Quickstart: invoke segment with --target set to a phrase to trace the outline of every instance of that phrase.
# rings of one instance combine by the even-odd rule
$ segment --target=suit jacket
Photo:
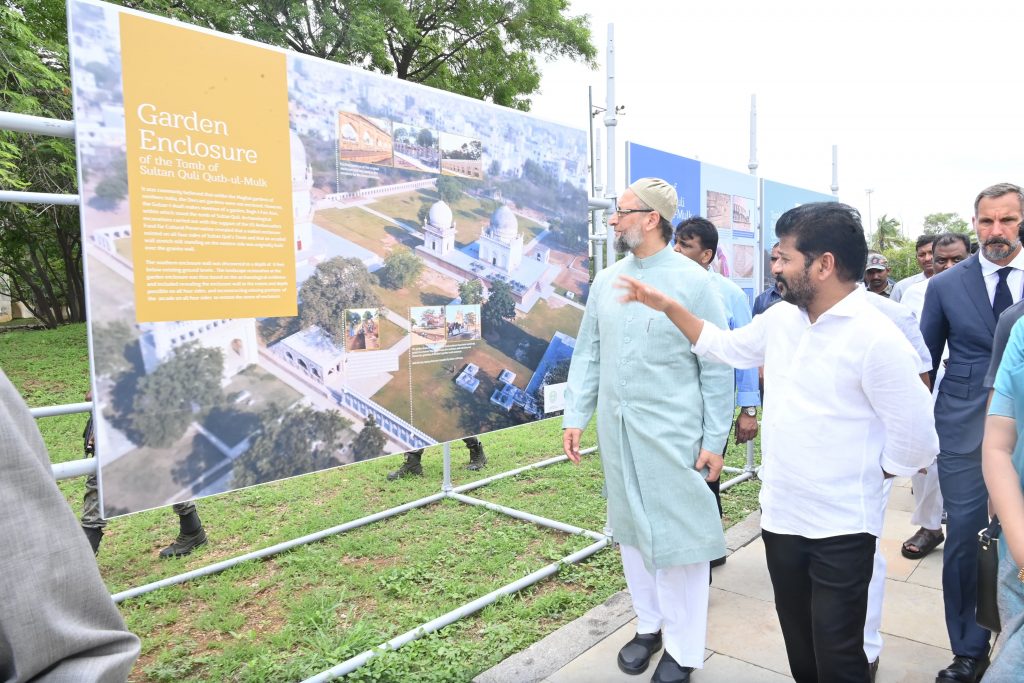
[[[139,651],[139,639],[128,631],[101,578],[91,550],[77,520],[54,482],[49,458],[35,421],[4,373],[0,369],[0,460],[4,469],[0,479],[0,499],[4,506],[0,527],[3,550],[0,554],[0,681],[95,682],[125,681]]]
[[[992,343],[997,321],[983,278],[979,258],[976,254],[948,270],[933,276],[929,282],[921,318],[921,330],[931,355],[933,380],[947,342],[949,347],[949,357],[944,376],[936,390],[935,421],[942,451],[962,454],[971,453],[979,449],[982,441],[988,391],[983,386],[991,356]]]

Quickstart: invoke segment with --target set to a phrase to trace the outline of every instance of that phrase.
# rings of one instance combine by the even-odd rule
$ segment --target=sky
[[[1024,89],[1020,77],[1024,3],[1005,2],[834,1],[670,0],[572,0],[571,14],[590,14],[593,41],[599,52],[597,71],[564,59],[543,64],[541,92],[533,97],[532,114],[578,128],[587,128],[587,86],[593,86],[594,105],[606,106],[608,24],[614,24],[615,102],[625,107],[616,129],[616,192],[624,189],[625,143],[631,141],[742,172],[749,172],[751,95],[756,95],[758,176],[831,194],[833,145],[837,145],[839,200],[857,207],[874,224],[882,214],[899,219],[908,238],[920,235],[926,214],[954,211],[969,222],[976,193],[997,182],[1024,183]],[[602,114],[593,123],[602,127],[602,146],[607,147]]]

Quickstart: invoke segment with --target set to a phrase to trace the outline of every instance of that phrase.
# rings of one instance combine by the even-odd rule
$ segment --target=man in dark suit
[[[937,674],[936,682],[976,683],[987,669],[990,633],[976,624],[976,590],[977,532],[988,524],[987,495],[981,468],[981,450],[987,393],[982,384],[988,368],[996,320],[1005,308],[1020,300],[1024,281],[1024,260],[1019,233],[1024,211],[1024,195],[1020,187],[1005,182],[983,190],[976,199],[973,221],[979,244],[978,253],[931,279],[922,311],[921,329],[933,361],[933,379],[947,342],[950,350],[945,375],[937,388],[935,419],[941,450],[938,460],[939,483],[947,514],[947,538],[944,549],[943,584],[946,621],[954,662]]]

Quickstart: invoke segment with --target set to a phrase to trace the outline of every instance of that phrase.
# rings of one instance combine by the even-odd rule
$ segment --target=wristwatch
[[[756,417],[757,413],[756,407],[752,406],[748,406],[742,408],[743,413],[747,415],[752,417]]]

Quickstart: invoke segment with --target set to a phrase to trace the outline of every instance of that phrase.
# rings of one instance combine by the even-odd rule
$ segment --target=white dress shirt
[[[739,367],[764,366],[765,398],[763,409],[761,491],[762,527],[770,532],[816,538],[866,532],[880,537],[883,519],[883,472],[907,477],[933,462],[939,449],[929,393],[918,376],[919,358],[898,328],[864,297],[875,296],[858,287],[811,324],[805,311],[782,301],[744,327],[726,332],[707,322],[692,352]]]
[[[920,321],[927,289],[930,279],[926,279],[922,281],[914,284],[907,289],[900,300],[900,302],[911,310],[917,320]]]
[[[932,368],[932,358],[919,327],[918,320],[910,309],[900,301],[896,301],[879,295],[867,296],[867,301],[892,321],[912,346],[918,357],[918,374],[929,373]]]
[[[1008,265],[1013,269],[1008,275],[1007,283],[1014,304],[1021,300],[1022,290],[1024,283],[1024,249],[1022,249]],[[988,260],[979,249],[978,256],[990,303],[994,300],[995,291],[998,281],[998,272],[1002,267]]]

